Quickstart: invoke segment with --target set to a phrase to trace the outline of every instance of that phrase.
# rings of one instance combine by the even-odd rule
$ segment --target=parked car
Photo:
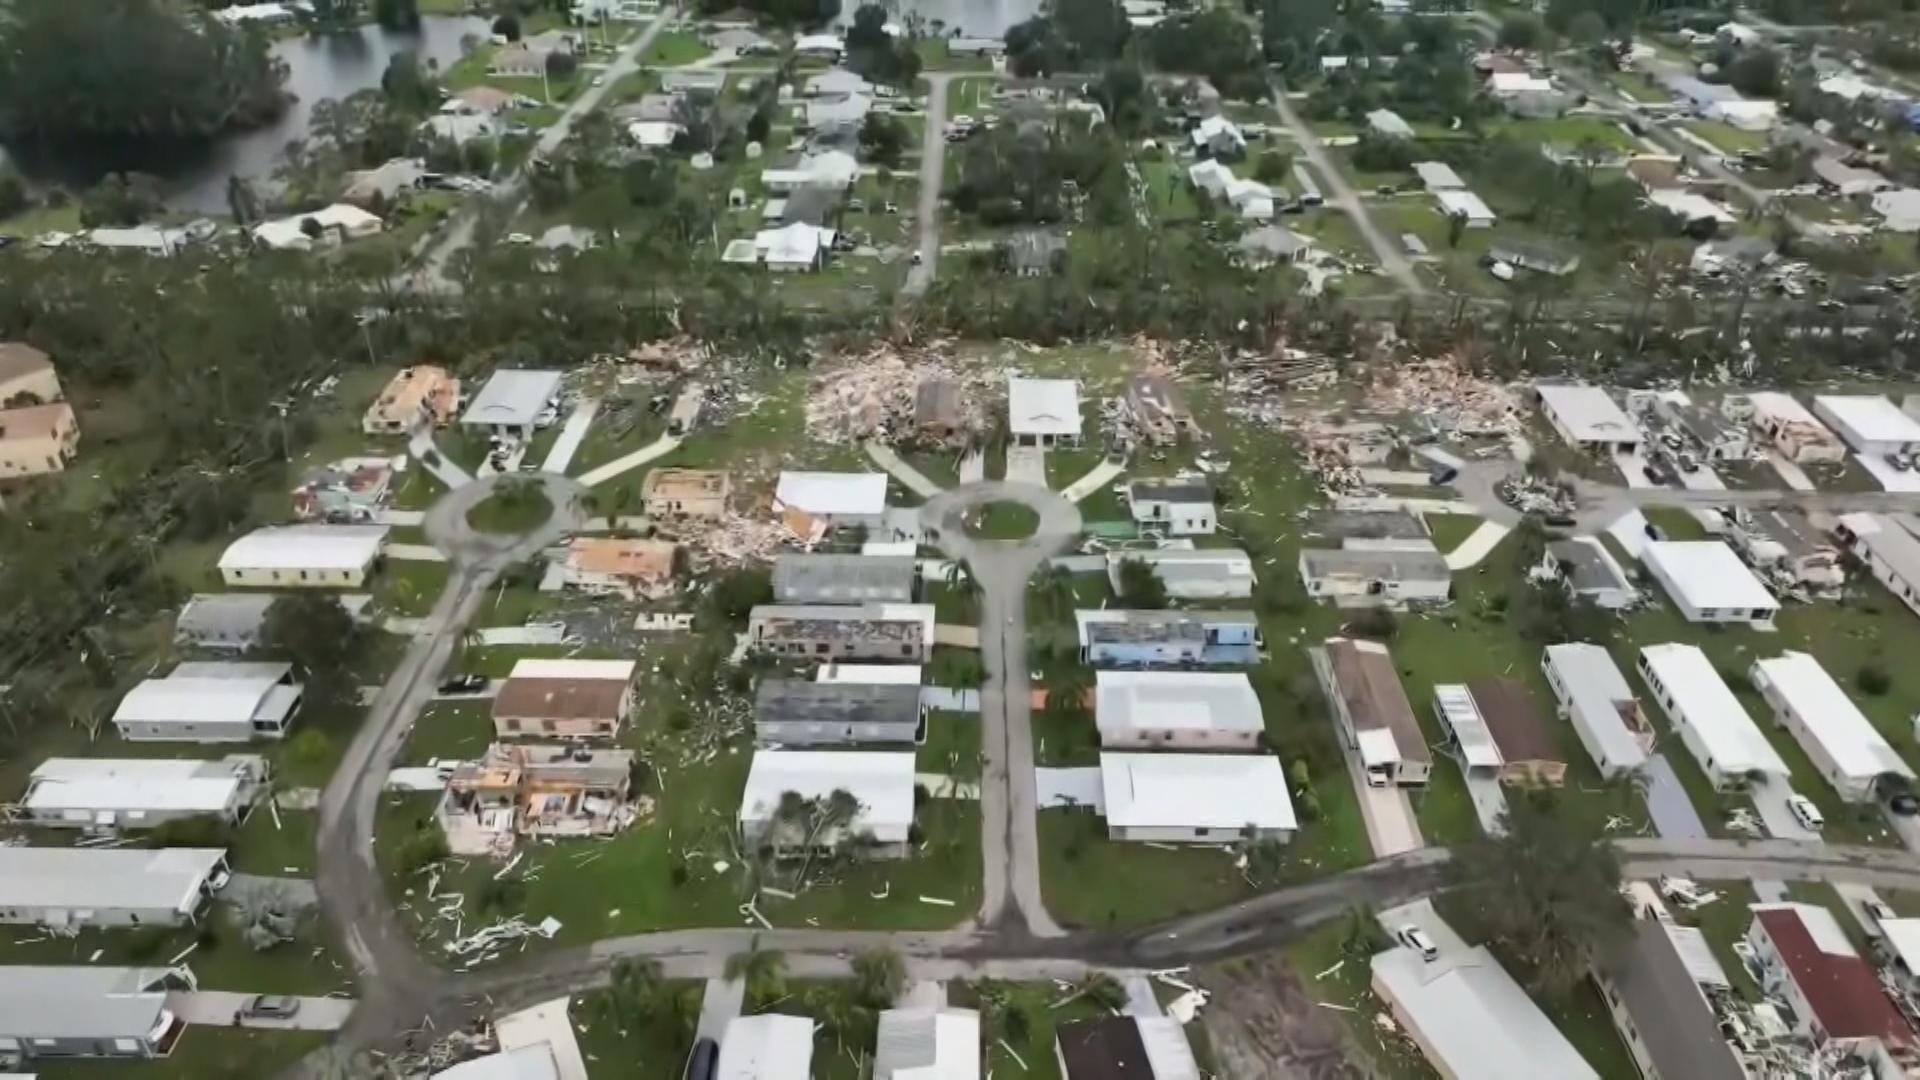
[[[489,677],[479,674],[462,674],[448,677],[440,683],[438,689],[441,694],[468,693],[477,692],[486,688],[489,684]]]
[[[1882,901],[1862,901],[1863,912],[1870,917],[1876,927],[1886,921],[1899,918],[1893,909]]]
[[[1913,816],[1920,813],[1920,798],[1911,792],[1899,792],[1890,796],[1888,800],[1888,807],[1891,812],[1899,816]]]
[[[701,1038],[696,1043],[689,1058],[684,1080],[711,1080],[717,1063],[718,1045],[712,1038]]]
[[[288,1019],[297,1014],[300,1004],[297,998],[281,995],[257,995],[248,1000],[242,1011],[245,1017],[267,1019]]]
[[[1794,794],[1787,801],[1788,808],[1795,818],[1808,830],[1818,832],[1824,825],[1824,817],[1811,800],[1802,795]]]
[[[1439,955],[1438,947],[1429,936],[1416,926],[1406,925],[1397,929],[1394,935],[1396,940],[1403,945],[1419,953],[1425,961],[1431,962],[1437,959]]]

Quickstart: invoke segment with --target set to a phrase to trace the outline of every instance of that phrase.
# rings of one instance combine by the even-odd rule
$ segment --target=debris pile
[[[1374,379],[1365,396],[1368,411],[1405,416],[1409,422],[1440,438],[1506,438],[1525,433],[1527,409],[1523,394],[1513,386],[1497,383],[1474,374],[1455,357],[1377,365],[1374,370]]]
[[[1503,478],[1495,483],[1495,495],[1501,502],[1522,512],[1550,516],[1570,514],[1577,506],[1576,497],[1571,487],[1565,484],[1531,475],[1523,474]]]
[[[806,407],[807,430],[811,438],[831,445],[873,438],[954,446],[985,429],[986,402],[999,376],[987,367],[962,369],[930,350],[918,350],[910,359],[888,344],[863,354],[839,359],[813,378]]]

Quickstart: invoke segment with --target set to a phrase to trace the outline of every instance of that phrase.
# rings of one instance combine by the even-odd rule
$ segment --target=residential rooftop
[[[1097,725],[1102,731],[1183,729],[1228,732],[1257,732],[1265,730],[1261,703],[1249,677],[1243,673],[1159,671],[1099,671],[1096,676]]]

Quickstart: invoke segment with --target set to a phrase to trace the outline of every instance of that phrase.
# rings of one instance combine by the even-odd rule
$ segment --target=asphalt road
[[[944,178],[946,107],[950,83],[955,76],[951,73],[928,73],[929,90],[925,111],[917,213],[918,247],[923,262],[911,267],[902,293],[913,296],[923,293],[936,275],[940,249],[940,200]]]
[[[1381,268],[1415,298],[1425,297],[1428,291],[1396,239],[1382,233],[1341,169],[1331,159],[1320,141],[1298,115],[1282,88],[1274,89],[1274,107],[1324,184],[1327,201],[1347,213],[1379,260]]]

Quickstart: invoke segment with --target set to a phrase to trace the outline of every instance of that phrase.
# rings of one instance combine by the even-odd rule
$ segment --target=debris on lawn
[[[1004,375],[987,365],[956,366],[947,361],[943,342],[904,355],[891,344],[883,344],[863,354],[830,360],[813,379],[806,406],[807,431],[814,440],[835,444],[878,438],[889,441],[958,445],[986,430],[989,405]]]

